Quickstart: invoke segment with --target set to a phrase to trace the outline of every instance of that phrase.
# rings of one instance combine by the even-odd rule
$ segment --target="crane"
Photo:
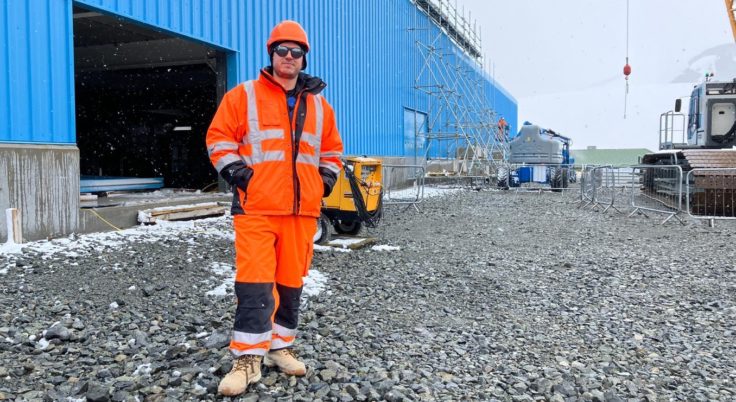
[[[736,10],[734,7],[734,0],[725,0],[725,4],[726,6],[730,24],[734,38],[735,42],[736,40],[736,18],[735,14]]]

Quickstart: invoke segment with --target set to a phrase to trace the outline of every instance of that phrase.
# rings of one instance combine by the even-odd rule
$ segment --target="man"
[[[208,130],[206,141],[211,161],[220,174],[232,187],[234,195],[232,210],[235,232],[236,264],[235,292],[237,304],[230,350],[235,359],[232,370],[220,382],[218,390],[222,395],[233,396],[243,393],[249,384],[256,382],[261,378],[261,360],[265,354],[264,363],[292,375],[305,375],[305,365],[297,359],[292,349],[296,333],[303,276],[307,275],[313,252],[313,238],[321,208],[321,199],[330,193],[341,167],[342,142],[337,130],[333,110],[320,93],[326,85],[322,80],[301,72],[307,65],[306,55],[310,49],[306,33],[296,21],[284,21],[275,26],[266,45],[272,65],[261,70],[259,78],[236,87],[225,95]]]
[[[508,124],[504,118],[505,117],[501,117],[498,121],[498,128],[500,133],[504,136],[507,134],[508,128]]]
[[[508,130],[509,130],[507,121],[503,118],[505,117],[500,117],[500,118],[497,123],[497,130],[495,136],[497,141],[508,141]]]

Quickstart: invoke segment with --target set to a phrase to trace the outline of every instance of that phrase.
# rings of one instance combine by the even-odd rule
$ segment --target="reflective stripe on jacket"
[[[317,78],[302,73],[302,79],[306,80],[305,88],[298,95],[293,117],[290,122],[285,91],[266,70],[262,70],[259,79],[245,82],[226,93],[208,130],[206,139],[209,156],[218,173],[225,167],[235,162],[242,161],[254,171],[245,191],[237,192],[243,213],[261,215],[283,215],[292,214],[318,217],[320,213],[323,191],[323,179],[319,170],[337,175],[341,168],[342,145],[331,106],[319,93],[324,87],[324,83]],[[293,146],[298,138],[298,147]]]

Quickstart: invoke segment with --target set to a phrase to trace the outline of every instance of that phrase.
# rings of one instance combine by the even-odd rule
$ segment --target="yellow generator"
[[[330,240],[330,225],[337,234],[357,235],[363,226],[375,227],[380,220],[382,209],[382,161],[379,159],[363,157],[347,157],[343,162],[343,168],[340,172],[332,192],[322,200],[322,212],[315,237],[315,243],[324,244]]]

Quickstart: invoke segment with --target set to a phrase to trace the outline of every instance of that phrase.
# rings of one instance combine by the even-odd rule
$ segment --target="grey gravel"
[[[110,400],[108,394],[108,389],[100,384],[95,383],[89,385],[88,389],[85,396],[87,401],[94,402],[106,402]]]
[[[49,328],[45,333],[44,337],[49,340],[54,339],[59,339],[65,341],[70,338],[70,334],[69,330],[60,324],[56,324]]]
[[[483,191],[466,191],[424,201],[419,209],[388,208],[379,227],[367,233],[383,244],[400,247],[400,251],[316,251],[313,268],[328,277],[327,290],[305,299],[297,350],[310,368],[305,378],[290,377],[264,367],[263,379],[238,401],[461,401],[602,401],[736,400],[736,271],[734,246],[736,224],[719,222],[714,229],[696,221],[658,225],[659,220],[578,209],[572,195]],[[234,308],[231,288],[225,298],[205,294],[222,281],[211,269],[212,264],[233,265],[232,232],[227,217],[193,222],[191,228],[149,236],[121,238],[119,246],[100,244],[49,254],[28,250],[23,255],[0,255],[0,302],[0,400],[86,400],[144,401],[216,400],[217,381],[232,367],[227,349]],[[214,225],[222,236],[201,230]]]

